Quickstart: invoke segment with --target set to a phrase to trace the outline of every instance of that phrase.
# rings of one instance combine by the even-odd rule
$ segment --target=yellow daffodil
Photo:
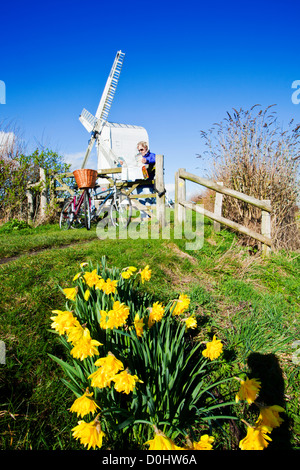
[[[271,428],[276,428],[280,426],[284,420],[279,416],[279,412],[285,412],[284,408],[281,407],[277,405],[272,405],[274,406],[269,406],[263,407],[259,406],[260,410],[260,412],[257,422],[256,420],[256,424],[263,425],[264,425]]]
[[[174,442],[163,433],[159,430],[155,429],[155,434],[154,438],[144,443],[144,445],[149,445],[149,450],[182,450],[180,447],[176,446]]]
[[[79,272],[74,276],[73,281],[76,281],[82,274],[82,272]]]
[[[152,318],[156,321],[161,321],[162,318],[165,312],[165,308],[164,307],[161,303],[157,302],[155,302],[152,307],[151,312]]]
[[[172,312],[173,315],[179,315],[186,311],[189,307],[190,302],[190,298],[185,294],[180,294],[179,297],[179,299],[174,301],[173,305],[173,307],[175,303],[175,307]]]
[[[116,280],[111,280],[109,277],[104,284],[103,282],[102,290],[108,295],[111,293],[115,293],[116,292],[116,288],[118,281]]]
[[[110,387],[112,376],[107,373],[106,370],[100,367],[95,372],[91,374],[88,378],[91,379],[91,385],[92,387],[96,387],[100,389],[107,387]]]
[[[83,417],[88,414],[91,413],[95,413],[98,408],[100,408],[97,404],[91,397],[93,396],[93,392],[89,393],[88,389],[86,392],[80,397],[76,399],[70,409],[70,412],[74,412],[77,413],[77,417]]]
[[[101,317],[100,320],[100,324],[101,328],[106,329],[110,329],[117,328],[125,324],[129,315],[130,310],[126,305],[116,300],[113,305],[113,309],[107,312],[102,310],[100,312]]]
[[[191,329],[195,329],[197,326],[197,321],[195,317],[193,316],[189,316],[191,317],[187,318],[184,320],[186,325],[186,330]]]
[[[123,363],[119,360],[118,360],[110,351],[106,357],[99,358],[95,363],[96,366],[104,368],[106,371],[112,374],[115,374],[124,369]]]
[[[80,325],[81,324],[77,321],[73,326],[67,329],[67,341],[73,344],[74,345],[78,342],[83,338],[84,330],[84,328]]]
[[[253,428],[249,426],[247,429],[247,434],[245,438],[240,441],[239,446],[241,450],[262,450],[268,446],[269,442],[266,441],[273,441],[267,434],[271,432],[272,428],[265,426],[258,426]]]
[[[89,298],[91,293],[89,289],[88,289],[85,291],[84,298],[87,302]]]
[[[151,269],[149,269],[149,265],[147,265],[144,269],[140,271],[141,279],[143,285],[145,281],[149,281],[151,278]]]
[[[239,392],[236,394],[235,401],[237,402],[241,400],[245,400],[250,404],[254,402],[258,394],[261,387],[261,383],[260,380],[253,378],[255,379],[252,379],[240,380],[241,384]]]
[[[134,325],[137,336],[140,337],[143,335],[143,329],[145,325],[144,324],[143,318],[140,318],[138,313],[137,315],[136,313],[134,320]]]
[[[82,262],[80,265],[81,269],[82,268],[87,265],[89,264],[86,262]]]
[[[137,268],[133,266],[131,266],[127,267],[123,272],[122,270],[121,276],[125,279],[129,279],[137,269]]]
[[[125,279],[129,279],[132,275],[132,274],[128,269],[127,271],[123,271],[121,274],[121,276]]]
[[[213,360],[219,357],[222,352],[223,345],[222,344],[220,340],[217,340],[215,334],[212,341],[207,343],[206,345],[206,349],[203,351],[202,352],[203,356],[208,358],[211,360]]]
[[[115,388],[118,392],[122,392],[128,394],[134,389],[137,382],[143,383],[136,375],[132,375],[126,370],[112,377],[112,379],[115,383],[114,389]]]
[[[86,283],[89,287],[93,287],[99,281],[100,277],[97,273],[97,269],[92,270],[94,271],[89,272],[85,272],[84,276],[83,276]]]
[[[84,421],[79,421],[77,426],[72,429],[74,438],[79,439],[80,443],[84,445],[88,449],[93,448],[95,449],[96,447],[101,448],[102,444],[102,441],[105,436],[104,432],[102,431],[100,423],[96,416],[96,419],[89,423],[87,423]]]
[[[74,287],[76,288],[67,288],[63,289],[63,291],[67,299],[74,301],[76,297],[78,289],[78,287]]]
[[[91,338],[89,330],[86,328],[84,328],[83,334],[81,339],[75,343],[73,348],[70,352],[73,357],[81,360],[81,361],[88,357],[96,355],[99,355],[98,346],[102,345],[100,342]]]
[[[132,273],[137,271],[137,268],[134,266],[129,266],[127,269],[132,272]]]
[[[77,323],[77,319],[73,316],[72,312],[68,311],[53,310],[52,313],[56,313],[57,315],[53,317],[50,317],[53,322],[50,326],[54,329],[61,335],[65,334],[68,329],[72,327]]]
[[[103,388],[111,385],[111,381],[113,376],[119,372],[119,371],[124,369],[123,363],[119,360],[110,352],[106,357],[100,358],[94,364],[99,368],[95,372],[91,374],[88,378],[92,380],[91,383],[92,387]]]
[[[212,444],[214,441],[214,437],[210,436],[207,434],[203,435],[202,435],[199,441],[191,443],[189,440],[188,443],[187,447],[184,448],[187,450],[211,450],[213,449]]]
[[[159,322],[162,319],[165,312],[165,309],[161,303],[157,302],[156,301],[150,309],[149,307],[150,312],[148,320],[148,327],[151,328],[155,322]]]

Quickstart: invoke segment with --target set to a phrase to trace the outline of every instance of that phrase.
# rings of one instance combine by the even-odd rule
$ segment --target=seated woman
[[[145,188],[149,188],[149,192],[154,195],[155,191],[154,186],[152,182],[155,177],[155,154],[150,152],[147,142],[142,141],[137,144],[137,149],[139,153],[142,157],[142,163],[148,164],[147,173],[145,181],[145,184],[141,185],[137,187],[137,194],[141,194]],[[146,203],[153,204],[157,201],[155,198],[146,198],[140,199],[140,202],[145,205]]]

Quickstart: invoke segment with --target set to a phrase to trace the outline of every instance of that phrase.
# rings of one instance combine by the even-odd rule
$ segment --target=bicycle
[[[83,190],[79,198],[75,195],[67,201],[63,207],[60,217],[60,229],[66,229],[73,228],[78,222],[81,226],[84,220],[84,225],[89,231],[91,226],[91,222],[100,219],[101,215],[105,216],[104,210],[107,202],[110,201],[109,208],[109,214],[112,225],[126,228],[130,222],[132,213],[132,205],[129,197],[116,187],[116,181],[114,181],[114,186],[97,194],[96,189],[100,187],[97,184],[92,190],[92,194],[88,188]],[[97,210],[95,206],[95,199],[101,201],[101,202]]]
[[[67,229],[74,228],[78,225],[80,226],[84,225],[88,230],[90,229],[91,215],[91,205],[90,198],[89,189],[83,189],[82,193],[81,193],[79,199],[76,194],[67,200],[62,209],[60,216],[59,224],[61,229]],[[77,189],[77,185],[73,185],[72,189]]]

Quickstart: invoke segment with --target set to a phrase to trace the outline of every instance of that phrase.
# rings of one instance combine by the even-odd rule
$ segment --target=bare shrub
[[[299,141],[300,133],[300,125],[295,126],[292,120],[284,131],[277,121],[276,112],[271,111],[272,105],[263,110],[256,104],[248,111],[233,109],[233,113],[228,115],[221,123],[215,125],[207,132],[200,132],[205,141],[206,150],[204,154],[209,155],[212,163],[212,178],[217,181],[222,181],[225,186],[261,200],[267,199],[271,201],[272,209],[272,238],[274,242],[274,248],[295,249],[300,249],[300,236],[296,221],[297,201],[299,194],[299,186],[298,173],[300,153]],[[223,215],[234,221],[259,232],[261,228],[261,210],[228,196],[224,196]],[[247,237],[243,237],[247,244],[258,243]]]

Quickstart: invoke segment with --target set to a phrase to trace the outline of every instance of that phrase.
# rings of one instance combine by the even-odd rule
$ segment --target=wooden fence
[[[221,224],[229,227],[238,232],[251,237],[262,243],[262,252],[266,257],[270,252],[272,244],[271,233],[271,205],[270,200],[259,200],[232,189],[224,187],[222,183],[217,183],[211,180],[194,175],[181,168],[176,172],[175,179],[175,223],[183,223],[185,219],[185,210],[189,209],[199,213],[211,219],[217,224]],[[259,208],[262,210],[262,214],[261,233],[256,232],[248,228],[229,219],[222,217],[221,204],[221,197],[217,197],[214,212],[204,209],[201,205],[186,201],[186,180],[193,182],[210,189],[216,191],[217,195],[227,195],[235,198]]]

